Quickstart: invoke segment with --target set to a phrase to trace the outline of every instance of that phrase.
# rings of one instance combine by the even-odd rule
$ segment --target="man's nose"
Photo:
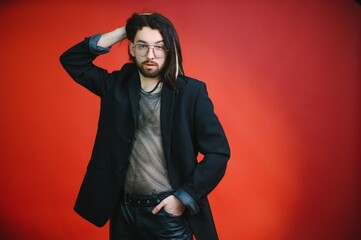
[[[147,57],[149,59],[154,59],[155,57],[154,51],[154,47],[150,46],[148,46]]]

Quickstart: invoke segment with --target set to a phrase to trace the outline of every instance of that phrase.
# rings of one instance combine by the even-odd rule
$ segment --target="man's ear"
[[[134,48],[134,43],[131,42],[129,45],[129,51],[130,55],[134,58],[135,57]]]

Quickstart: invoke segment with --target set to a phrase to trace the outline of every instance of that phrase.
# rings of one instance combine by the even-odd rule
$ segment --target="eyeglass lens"
[[[136,55],[137,55],[141,57],[145,57],[148,53],[150,49],[153,51],[154,56],[158,58],[165,57],[166,53],[166,50],[164,46],[158,45],[153,45],[155,46],[142,44],[137,44],[135,45]]]

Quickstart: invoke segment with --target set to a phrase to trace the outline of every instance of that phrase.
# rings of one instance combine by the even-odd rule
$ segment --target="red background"
[[[107,228],[98,229],[80,218],[72,209],[91,151],[96,130],[99,106],[98,98],[72,81],[61,67],[57,58],[70,46],[95,33],[109,31],[124,24],[126,19],[134,12],[157,11],[171,19],[178,31],[182,45],[186,74],[206,82],[217,113],[228,135],[232,152],[226,177],[210,196],[216,222],[221,240],[278,240],[361,239],[361,176],[360,128],[361,32],[361,6],[352,0],[314,0],[294,1],[238,0],[126,1],[72,1],[0,1],[1,60],[0,95],[1,118],[0,123],[0,239],[62,239],[83,240],[107,239]],[[110,53],[96,62],[109,70],[117,69],[127,61],[126,43],[114,47]]]

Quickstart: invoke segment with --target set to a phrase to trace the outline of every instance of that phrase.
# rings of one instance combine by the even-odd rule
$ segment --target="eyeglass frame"
[[[136,43],[138,44],[133,44],[132,48],[136,49],[135,50],[134,54],[135,53],[136,53],[137,46],[140,46],[141,45],[146,47],[147,49],[147,50],[144,55],[138,55],[139,57],[143,57],[147,56],[147,53],[148,55],[150,49],[153,49],[153,53],[154,57],[157,58],[165,58],[167,54],[168,50],[169,51],[166,46],[158,45],[157,44],[153,45],[141,43]],[[160,57],[156,55],[154,48],[155,49],[157,47],[161,47],[164,52],[164,56]]]

